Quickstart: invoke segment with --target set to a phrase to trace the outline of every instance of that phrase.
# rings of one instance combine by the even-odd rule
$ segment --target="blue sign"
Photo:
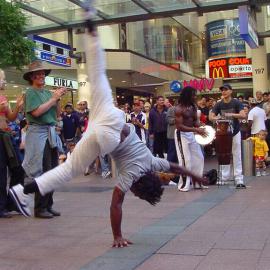
[[[206,26],[206,32],[207,48],[208,58],[218,56],[224,56],[236,54],[242,54],[246,53],[245,42],[240,35],[240,30],[239,19],[228,19],[224,20],[220,20],[208,23]]]
[[[56,41],[41,37],[37,35],[33,35],[29,37],[34,41],[36,45],[35,50],[35,54],[37,58],[44,61],[49,62],[53,64],[68,67],[72,66],[71,65],[71,59],[69,55],[69,53],[71,49],[69,45],[61,43]]]
[[[252,49],[258,48],[259,44],[259,41],[256,29],[256,23],[254,17],[253,15],[252,17],[250,10],[248,6],[240,6],[239,9],[239,14],[240,30],[240,34],[241,36],[247,43]]]
[[[170,85],[171,92],[172,91],[175,93],[179,93],[182,89],[182,83],[180,81],[176,80],[174,82],[173,80],[171,84]]]
[[[40,52],[40,54],[37,54],[36,52],[36,57],[37,55],[40,57],[37,57],[41,60],[49,62],[53,64],[64,66],[71,66],[71,63],[68,58],[57,55],[55,55],[51,53],[44,52]]]

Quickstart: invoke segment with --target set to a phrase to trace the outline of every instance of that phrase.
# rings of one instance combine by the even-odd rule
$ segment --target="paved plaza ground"
[[[63,216],[47,220],[25,217],[16,214],[10,219],[0,219],[0,270],[75,270],[79,269],[90,270],[135,270],[230,270],[270,270],[270,177],[248,178],[247,190],[235,190],[233,184],[220,187],[212,186],[207,191],[193,190],[187,193],[180,192],[174,187],[170,186],[166,187],[161,203],[154,207],[138,199],[128,192],[125,199],[123,210],[123,230],[124,236],[131,239],[135,244],[127,248],[117,249],[111,249],[112,237],[110,226],[109,211],[112,191],[115,181],[111,179],[105,180],[95,175],[78,177],[73,182],[55,192],[55,209],[60,210]]]

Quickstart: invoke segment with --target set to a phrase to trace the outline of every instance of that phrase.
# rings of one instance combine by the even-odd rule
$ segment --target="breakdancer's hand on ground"
[[[130,241],[126,239],[121,237],[116,237],[118,238],[114,239],[112,247],[120,248],[125,247],[129,246],[127,245],[131,245],[134,244]]]

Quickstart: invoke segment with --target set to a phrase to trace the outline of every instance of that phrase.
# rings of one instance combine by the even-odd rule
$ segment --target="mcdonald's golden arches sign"
[[[252,76],[252,70],[251,59],[250,59],[243,57],[232,57],[230,58],[226,58],[211,60],[209,62],[209,77],[214,79],[223,78],[247,78]]]

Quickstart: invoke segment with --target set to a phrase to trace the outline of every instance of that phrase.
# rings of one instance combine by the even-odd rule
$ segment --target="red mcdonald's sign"
[[[243,57],[233,57],[229,58],[226,58],[211,60],[207,63],[209,63],[209,77],[214,79],[223,78],[243,78],[252,76],[252,72],[251,59],[250,59]]]
[[[225,78],[226,69],[224,73],[224,69],[223,67],[219,67],[217,68],[212,69],[212,73],[211,73],[210,77],[214,79],[221,78]]]

